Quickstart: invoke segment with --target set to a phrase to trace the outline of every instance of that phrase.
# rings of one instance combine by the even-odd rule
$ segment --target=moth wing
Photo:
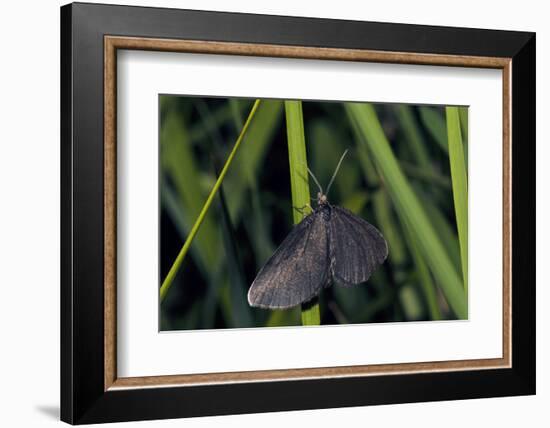
[[[251,306],[264,308],[279,309],[288,308],[300,304],[309,300],[319,293],[328,280],[329,276],[328,225],[320,213],[314,212],[296,225],[271,257],[262,268],[248,291],[248,301]]]
[[[331,269],[334,280],[341,285],[350,286],[367,281],[371,275],[385,260],[388,254],[388,246],[382,234],[371,224],[342,207],[332,207],[330,226],[330,247]]]

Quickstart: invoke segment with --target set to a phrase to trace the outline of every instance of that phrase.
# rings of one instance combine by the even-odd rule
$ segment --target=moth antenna
[[[307,169],[309,174],[310,174],[315,183],[318,187],[322,195],[323,194],[324,194],[322,187],[319,183],[319,182],[315,176],[309,168],[309,166]]]
[[[344,158],[348,152],[348,150],[347,148],[341,157],[333,174],[327,188],[326,194],[327,196],[333,183],[337,174],[344,159]]]
[[[308,172],[312,178],[322,194],[323,194],[323,190],[322,187],[319,182],[315,176],[309,168],[305,163],[300,163],[304,166],[306,166]],[[303,179],[307,181],[305,177],[302,174],[298,173]],[[316,198],[311,198],[312,200],[316,200]]]

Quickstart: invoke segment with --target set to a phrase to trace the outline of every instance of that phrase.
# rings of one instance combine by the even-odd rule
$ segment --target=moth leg
[[[293,206],[294,209],[304,216],[308,214],[303,211],[307,208],[311,211],[313,210],[310,204],[305,204],[305,205],[301,207],[297,207]]]

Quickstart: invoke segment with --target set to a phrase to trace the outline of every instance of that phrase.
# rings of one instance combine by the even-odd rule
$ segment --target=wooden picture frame
[[[61,257],[61,419],[72,424],[334,407],[531,394],[535,393],[535,34],[529,33],[240,14],[85,4],[74,4],[61,7],[61,166],[62,214]],[[490,68],[503,71],[503,278],[503,358],[377,365],[124,378],[116,375],[116,51],[120,49],[277,57]]]

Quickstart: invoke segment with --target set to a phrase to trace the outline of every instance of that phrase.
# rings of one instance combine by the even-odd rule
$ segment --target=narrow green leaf
[[[230,218],[223,187],[222,185],[219,190],[219,194],[222,222],[222,235],[226,258],[226,264],[228,273],[230,296],[231,320],[233,327],[249,327],[252,323],[252,318],[250,308],[247,303],[247,287],[237,246],[237,237]]]
[[[462,107],[458,107],[459,116],[460,120],[461,130],[463,141],[465,145],[465,149],[466,149],[468,138],[468,107],[466,106],[460,106]]]
[[[419,109],[420,117],[423,124],[442,150],[447,153],[448,149],[446,134],[446,129],[445,120],[442,114],[438,110],[433,107],[421,106]]]
[[[410,106],[403,104],[396,104],[394,107],[398,119],[409,142],[416,160],[417,165],[421,168],[428,171],[431,170],[429,156],[416,121]]]
[[[406,216],[415,234],[415,240],[418,244],[421,251],[431,270],[441,286],[447,300],[455,313],[461,318],[467,318],[467,300],[460,279],[421,205],[404,175],[385,135],[377,115],[372,105],[363,103],[346,103],[345,108],[351,120],[355,121],[363,141],[372,157],[389,191],[396,209],[400,215]]]
[[[456,107],[446,107],[447,128],[449,151],[449,156],[455,211],[460,248],[463,278],[465,291],[468,292],[468,200],[467,177],[462,140],[458,108]]]
[[[274,135],[279,126],[282,115],[283,107],[283,102],[276,100],[263,100],[243,140],[243,144],[247,146],[247,150],[240,151],[234,161],[234,173],[224,185],[228,194],[233,196],[227,201],[232,220],[236,222],[243,210],[244,202],[247,198],[247,189],[258,192],[257,186],[258,176],[261,172],[268,151]]]
[[[451,187],[451,181],[446,177],[440,174],[432,168],[422,168],[412,164],[402,161],[401,160],[400,164],[403,170],[407,177],[411,178],[415,178],[423,181],[427,184],[432,185],[438,185],[448,191]]]
[[[389,249],[388,260],[397,268],[401,268],[405,262],[406,252],[402,238],[402,232],[394,220],[387,191],[384,189],[379,189],[373,196],[374,207],[373,206],[377,224],[382,232],[388,244]]]
[[[398,292],[400,302],[404,313],[405,319],[410,320],[417,320],[421,318],[423,313],[423,307],[418,295],[417,290],[411,283],[407,283],[400,288]]]
[[[341,130],[332,122],[323,117],[307,123],[306,129],[308,137],[308,165],[311,170],[314,171],[317,178],[321,183],[328,183],[331,178],[334,171],[334,165],[335,159],[339,159],[344,151],[349,148],[349,137],[345,131],[348,129]],[[341,168],[330,192],[327,196],[329,200],[335,201],[337,197],[340,201],[350,198],[357,187],[361,175],[356,162],[346,162],[345,168]],[[335,118],[336,121],[341,118]]]
[[[297,224],[302,220],[303,216],[296,208],[306,212],[310,211],[310,197],[307,166],[307,159],[305,141],[302,106],[301,101],[285,101],[285,108],[290,170],[294,225]],[[302,325],[320,325],[320,315],[318,299],[313,299],[312,301],[302,305]]]
[[[260,100],[256,100],[241,132],[218,178],[207,199],[184,244],[161,286],[160,291],[160,295],[161,301],[163,301],[192,243],[194,238],[206,216],[209,208],[225,176],[238,149],[260,103]]]
[[[458,108],[460,120],[461,130],[463,144],[465,161],[466,171],[468,171],[468,126],[469,128],[468,121],[468,106],[462,106]]]
[[[213,114],[214,125],[217,127],[221,127],[228,122],[234,119],[234,106],[226,105],[216,110]],[[191,142],[196,143],[201,141],[208,137],[209,130],[205,128],[202,122],[200,122],[189,128],[189,137]],[[241,103],[238,107],[245,106],[245,103]]]
[[[426,194],[420,186],[413,186],[414,189],[433,227],[443,244],[457,272],[461,271],[460,249],[456,229],[448,220],[438,207],[434,203],[433,199]]]
[[[174,224],[183,242],[192,227],[192,223],[187,224],[186,217],[186,211],[183,207],[175,191],[170,186],[166,185],[160,188],[162,208],[166,210]],[[212,272],[209,272],[205,259],[200,252],[200,246],[195,244],[190,250],[192,256],[197,266],[201,273],[205,278],[209,278]],[[198,244],[198,237],[196,243]]]
[[[406,255],[404,245],[402,238],[404,237],[409,248],[418,274],[421,288],[426,300],[427,305],[431,318],[437,320],[442,318],[437,303],[437,293],[426,264],[418,248],[414,243],[411,232],[403,225],[403,230],[394,222],[388,194],[384,187],[373,194],[373,206],[377,224],[388,242],[389,250],[389,260],[398,270],[405,263]],[[368,162],[368,154],[363,150],[360,159],[363,163]],[[370,178],[367,175],[365,178],[371,187],[374,174],[370,174]],[[366,163],[364,169],[370,169],[374,170],[372,163]],[[411,311],[410,306],[404,308],[410,317]],[[415,302],[411,297],[404,302]],[[400,219],[402,224],[405,220]],[[410,296],[410,289],[407,295]]]
[[[271,239],[270,220],[270,213],[265,211],[262,201],[261,192],[258,186],[259,178],[269,149],[276,131],[279,127],[283,109],[283,102],[278,100],[263,100],[244,138],[243,143],[248,149],[239,151],[233,162],[232,174],[225,179],[224,184],[227,194],[231,195],[227,202],[231,220],[236,226],[246,210],[246,221],[242,221],[253,247],[257,267],[260,268],[271,255],[275,248]],[[234,123],[237,133],[241,129],[238,118],[234,118]],[[238,100],[241,104],[244,100]],[[229,101],[236,101],[234,98]]]
[[[428,268],[423,256],[415,239],[414,233],[405,216],[403,219],[404,224],[405,238],[409,247],[418,275],[419,282],[426,301],[426,304],[432,320],[441,320],[441,315],[437,299],[437,290],[433,282]]]
[[[193,152],[186,126],[178,113],[173,110],[166,116],[160,137],[162,170],[166,175],[161,177],[162,182],[161,189],[167,186],[164,180],[169,177],[174,186],[179,202],[183,209],[183,217],[178,219],[176,223],[182,222],[186,230],[190,230],[202,207],[201,200],[204,195],[199,186],[189,186],[189,183],[200,183],[202,179],[201,173],[197,167],[198,163]],[[218,260],[218,248],[214,243],[219,240],[219,234],[212,216],[206,216],[196,240],[196,263],[204,267],[208,266],[212,273],[217,272]],[[162,203],[169,201],[164,201],[165,194],[161,194]]]

